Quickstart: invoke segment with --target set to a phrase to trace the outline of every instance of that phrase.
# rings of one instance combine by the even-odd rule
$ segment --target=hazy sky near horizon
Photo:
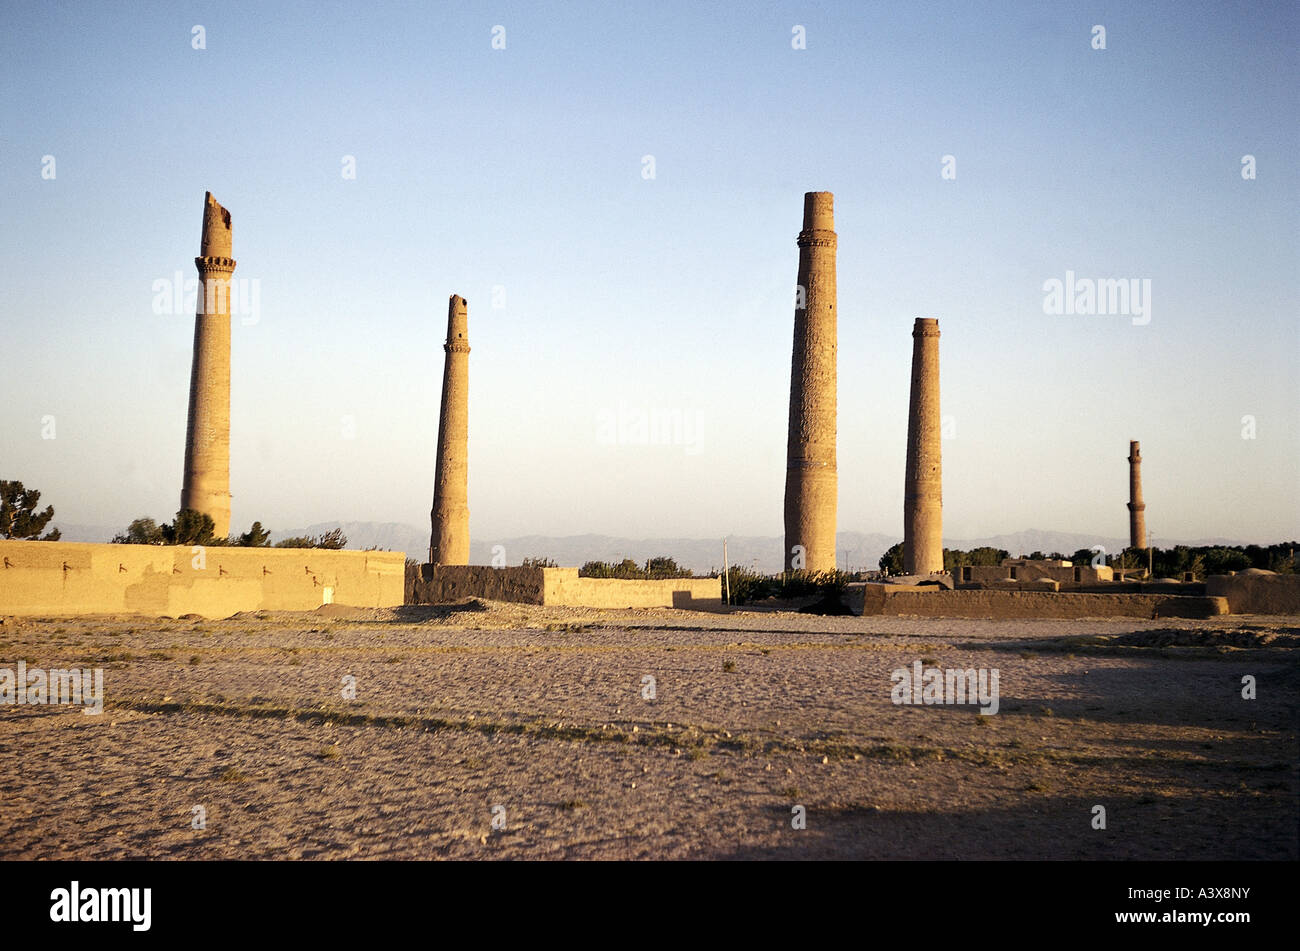
[[[169,519],[179,505],[194,309],[157,314],[154,282],[193,278],[205,190],[232,212],[236,278],[258,282],[258,311],[233,320],[232,530],[343,520],[428,522],[449,294],[469,299],[471,536],[597,533],[637,536],[780,535],[798,235],[804,191],[834,191],[838,246],[839,528],[901,534],[912,319],[940,319],[945,536],[964,539],[1028,528],[1126,535],[1128,440],[1141,440],[1151,540],[1224,536],[1271,542],[1300,535],[1300,380],[1297,5],[1208,3],[658,4],[5,4],[0,46],[0,328],[0,475],[40,489],[62,522],[125,526],[135,516]],[[1077,278],[1150,280],[1149,311],[1136,315],[1046,314],[1044,282]],[[674,422],[665,435],[637,427],[641,413]],[[203,25],[206,49],[192,49],[192,26]],[[1093,49],[1093,25],[1104,25],[1106,49]]]

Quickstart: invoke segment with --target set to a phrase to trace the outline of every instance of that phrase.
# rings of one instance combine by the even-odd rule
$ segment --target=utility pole
[[[724,592],[724,603],[730,605],[729,570],[727,540],[724,536],[723,542],[724,578],[723,582]]]

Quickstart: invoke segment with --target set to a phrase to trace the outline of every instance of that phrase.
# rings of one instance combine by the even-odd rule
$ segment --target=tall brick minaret
[[[205,513],[213,519],[217,538],[227,537],[230,523],[230,497],[229,486],[231,343],[230,282],[236,263],[232,256],[231,215],[208,192],[205,197],[200,256],[195,258],[200,284],[194,338],[181,507]]]
[[[1127,506],[1130,513],[1130,547],[1137,549],[1146,548],[1145,507],[1142,494],[1141,477],[1141,458],[1139,441],[1130,441],[1129,468],[1130,500]]]
[[[434,498],[431,515],[432,527],[429,562],[436,565],[467,565],[469,556],[469,513],[467,504],[468,396],[468,358],[467,301],[453,294],[449,301],[447,334],[436,466]]]
[[[836,567],[837,473],[836,461],[837,399],[836,239],[832,192],[809,192],[804,195],[803,228],[798,236],[799,257],[797,298],[794,318],[784,514],[785,528],[785,570],[829,571]]]
[[[916,318],[912,334],[914,338],[905,479],[904,518],[904,569],[907,574],[923,575],[943,571],[942,515],[941,428],[939,374],[939,328],[937,318]]]

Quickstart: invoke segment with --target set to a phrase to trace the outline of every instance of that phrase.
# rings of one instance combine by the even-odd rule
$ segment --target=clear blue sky
[[[715,4],[4,3],[0,51],[0,327],[0,475],[40,488],[62,521],[123,526],[137,515],[168,519],[179,505],[193,313],[154,314],[152,282],[193,273],[205,189],[232,211],[237,277],[261,281],[259,321],[233,326],[232,525],[296,526],[333,519],[426,522],[431,501],[447,295],[470,300],[470,509],[475,538],[533,533],[692,536],[781,533],[796,237],[805,190],[833,190],[839,240],[839,528],[901,534],[910,329],[916,315],[941,321],[942,406],[956,430],[944,444],[945,535],[961,539],[1029,527],[1125,535],[1128,439],[1141,439],[1152,538],[1240,537],[1268,541],[1300,535],[1298,91],[1296,4],[955,3]],[[1151,279],[1151,319],[1044,314],[1044,281],[1078,277]],[[600,425],[619,409],[682,413],[685,445],[609,445]],[[956,180],[940,178],[943,155],[956,157]],[[1106,50],[1091,48],[1093,25],[1105,25]],[[1241,178],[1245,154],[1256,156],[1257,179]],[[193,25],[205,27],[206,50],[191,48]],[[356,180],[341,175],[343,155],[355,156]],[[793,26],[806,28],[806,49],[792,49]],[[1255,417],[1256,439],[1241,439],[1245,415]],[[55,157],[55,179],[41,178],[44,155]],[[496,24],[505,27],[506,49],[491,48]]]

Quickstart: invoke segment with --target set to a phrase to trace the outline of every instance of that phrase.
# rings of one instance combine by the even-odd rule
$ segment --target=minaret
[[[1142,498],[1141,475],[1141,458],[1139,441],[1130,441],[1130,453],[1128,457],[1129,464],[1130,500],[1127,507],[1130,513],[1130,548],[1146,549],[1146,536],[1144,511],[1146,507]]]
[[[229,470],[231,346],[230,282],[233,271],[231,215],[208,192],[205,197],[200,256],[195,259],[201,293],[198,298],[194,338],[181,509],[194,509],[212,517],[215,537],[224,538],[229,534],[230,514]]]
[[[797,238],[799,250],[798,284],[794,320],[784,516],[785,524],[785,570],[829,571],[836,567],[837,478],[836,457],[837,401],[836,238],[833,215],[833,193],[811,191],[804,196],[803,228]]]
[[[468,372],[467,301],[453,294],[449,300],[447,334],[436,466],[434,498],[431,516],[432,524],[430,563],[437,565],[467,565],[469,556],[469,513],[467,505],[467,420]]]
[[[904,499],[904,569],[906,574],[923,575],[943,571],[942,522],[941,429],[939,375],[939,330],[937,318],[916,318],[912,334],[914,341],[912,366]]]

